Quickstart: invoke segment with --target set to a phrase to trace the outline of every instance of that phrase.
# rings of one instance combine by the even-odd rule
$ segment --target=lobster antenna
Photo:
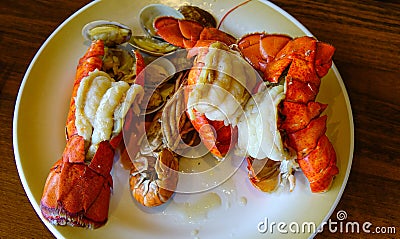
[[[217,29],[219,29],[226,17],[232,12],[238,8],[250,2],[251,1],[253,0],[247,0],[243,2],[232,8],[226,13],[224,15],[219,23],[217,27]]]

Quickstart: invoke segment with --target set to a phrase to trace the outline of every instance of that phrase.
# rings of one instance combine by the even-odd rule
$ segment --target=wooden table
[[[397,234],[384,234],[380,238],[400,238],[400,124],[400,1],[375,1],[371,0],[357,1],[334,0],[328,1],[308,1],[274,0],[273,2],[291,14],[307,27],[319,40],[331,42],[337,49],[334,57],[334,61],[340,72],[349,95],[353,112],[355,127],[355,147],[353,165],[348,183],[341,200],[331,218],[336,221],[336,212],[343,209],[347,212],[349,221],[369,221],[375,226],[387,227],[396,226]],[[21,185],[16,168],[12,145],[12,119],[17,92],[25,72],[34,55],[45,40],[66,18],[90,1],[74,0],[37,0],[25,1],[2,0],[0,4],[0,42],[1,55],[0,60],[1,75],[0,80],[0,145],[2,165],[0,169],[1,180],[0,185],[1,200],[0,213],[0,238],[54,238],[42,223],[31,206]],[[376,237],[378,234],[344,234],[325,231],[316,238],[343,238]]]

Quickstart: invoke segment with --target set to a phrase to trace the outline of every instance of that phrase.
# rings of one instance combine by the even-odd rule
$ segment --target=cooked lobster
[[[42,215],[51,223],[57,225],[63,225],[78,226],[90,228],[96,228],[106,223],[108,216],[109,203],[113,182],[110,174],[113,164],[114,153],[122,138],[122,129],[125,116],[129,110],[135,111],[135,107],[131,108],[131,104],[137,105],[143,96],[143,90],[141,85],[137,84],[130,85],[123,81],[116,82],[106,73],[102,71],[105,45],[102,40],[95,40],[91,45],[84,56],[80,59],[77,68],[66,126],[66,146],[61,158],[52,167],[46,181],[40,203]],[[137,62],[142,60],[136,52]],[[138,63],[139,71],[142,63]]]
[[[263,33],[255,33],[243,37],[238,42],[239,49],[247,61],[258,70],[263,71],[264,79],[272,83],[277,83],[282,79],[285,86],[285,97],[278,107],[279,114],[278,125],[285,147],[295,151],[298,163],[310,183],[311,192],[323,192],[329,189],[334,177],[339,172],[336,163],[336,156],[333,146],[325,134],[327,116],[320,116],[327,105],[315,101],[319,89],[321,78],[326,75],[332,65],[332,57],[335,50],[333,46],[319,41],[314,38],[305,36],[293,39],[284,35],[271,35]],[[257,181],[257,176],[253,174],[253,181]]]
[[[172,44],[189,49],[188,57],[198,55],[188,78],[195,85],[198,81],[201,70],[206,64],[204,60],[208,50],[199,51],[198,48],[202,46],[209,46],[217,42],[221,42],[229,46],[235,42],[240,53],[256,70],[261,72],[265,81],[273,85],[284,84],[283,97],[277,106],[277,128],[282,145],[281,151],[294,152],[297,159],[292,160],[288,157],[279,158],[285,168],[285,177],[291,181],[291,190],[294,186],[293,172],[297,162],[309,181],[312,192],[323,192],[328,190],[333,178],[339,172],[336,163],[336,155],[333,147],[325,134],[327,116],[320,116],[321,112],[328,106],[315,101],[320,85],[320,79],[328,73],[332,63],[332,58],[335,48],[328,44],[318,41],[311,37],[301,37],[293,39],[285,35],[260,33],[249,34],[235,41],[231,35],[217,29],[205,27],[191,21],[175,19],[171,17],[162,17],[155,20],[155,26],[159,35]],[[225,144],[222,151],[218,146],[219,142],[226,142],[226,137],[232,138],[233,132],[232,127],[222,131],[220,136],[220,131],[213,132],[209,129],[213,122],[204,115],[189,107],[188,114],[203,140],[205,144],[217,158],[223,157],[231,144]],[[277,188],[270,185],[266,185],[260,181],[270,179],[270,175],[275,175],[274,171],[279,170],[279,166],[268,164],[264,164],[272,169],[272,173],[266,173],[268,177],[261,177],[253,170],[252,165],[254,158],[250,157],[248,160],[250,172],[249,176],[254,185],[264,191]],[[206,78],[199,83],[213,82]],[[259,187],[261,183],[265,185],[264,189]],[[281,180],[271,180],[276,184]],[[254,91],[249,86],[250,92]]]

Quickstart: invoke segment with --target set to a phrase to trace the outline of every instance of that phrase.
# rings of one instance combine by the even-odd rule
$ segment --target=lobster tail
[[[336,156],[333,146],[325,134],[327,116],[320,116],[325,109],[327,105],[315,101],[320,86],[321,78],[326,75],[332,64],[332,58],[335,48],[327,43],[320,42],[313,38],[306,36],[292,39],[284,35],[268,35],[264,33],[255,33],[243,37],[238,42],[239,49],[246,60],[264,75],[264,80],[274,83],[280,83],[284,78],[285,90],[285,98],[281,103],[279,109],[280,116],[279,129],[283,137],[284,144],[296,152],[299,165],[310,183],[311,192],[323,192],[328,190],[334,176],[339,173],[336,164]]]
[[[295,39],[286,45],[277,55],[277,59],[292,59],[286,77],[286,95],[281,112],[284,119],[281,126],[281,130],[286,131],[287,135],[286,144],[297,152],[297,158],[299,165],[310,183],[311,192],[323,192],[328,190],[333,180],[333,177],[338,173],[338,169],[336,165],[336,155],[333,147],[326,134],[325,136],[327,116],[320,116],[326,105],[316,102],[315,99],[319,91],[320,82],[320,78],[326,74],[331,65],[334,48],[326,43],[321,43],[310,37],[301,37]],[[303,109],[295,112],[292,107],[297,107]]]
[[[112,179],[110,173],[113,164],[114,150],[107,141],[101,142],[95,155],[89,164],[85,164],[85,157],[83,147],[84,141],[81,136],[75,135],[68,141],[62,157],[50,170],[50,173],[46,181],[42,199],[40,205],[42,213],[52,224],[78,226],[90,228],[96,228],[106,223],[108,215],[108,211],[112,185]]]
[[[93,42],[87,52],[79,61],[76,73],[66,127],[66,134],[67,142],[61,159],[57,161],[51,169],[45,184],[40,206],[43,216],[54,225],[66,225],[93,228],[99,227],[106,223],[107,219],[112,186],[112,180],[111,173],[115,151],[122,139],[122,129],[126,113],[136,107],[130,108],[131,104],[136,103],[143,97],[143,87],[137,84],[130,85],[123,81],[116,82],[106,72],[100,71],[103,65],[102,60],[104,53],[104,44],[101,39]],[[138,71],[142,69],[142,61],[137,54]]]
[[[85,141],[83,137],[78,135],[76,124],[76,98],[80,84],[83,78],[89,75],[90,72],[101,69],[102,65],[102,57],[104,54],[104,42],[99,40],[93,42],[83,57],[79,60],[71,99],[70,108],[67,119],[66,130],[67,142],[61,159],[57,161],[51,169],[46,181],[40,205],[43,216],[53,224],[60,225],[83,226],[81,227],[95,228],[105,224],[107,220],[109,202],[112,184],[112,179],[110,173],[112,166],[114,154],[114,150],[108,141],[101,142],[94,156],[88,165],[85,161],[86,154],[85,145]]]

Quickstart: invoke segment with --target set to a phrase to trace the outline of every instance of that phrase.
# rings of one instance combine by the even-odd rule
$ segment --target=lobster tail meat
[[[217,42],[207,41],[204,47],[196,47],[189,50],[189,56],[196,55],[194,64],[189,74],[188,81],[187,114],[194,127],[198,132],[204,144],[217,159],[222,159],[237,140],[237,124],[240,114],[237,113],[246,103],[250,96],[250,93],[256,84],[256,75],[252,68],[237,54],[229,49],[227,45],[221,42]],[[199,41],[198,45],[204,43],[204,41]]]
[[[67,140],[71,136],[77,133],[75,125],[75,114],[76,108],[75,103],[75,99],[81,80],[85,77],[91,72],[97,69],[101,69],[102,65],[102,58],[104,55],[104,45],[103,41],[98,40],[93,43],[82,58],[80,59],[77,67],[75,79],[73,87],[72,95],[70,103],[70,109],[68,113],[67,119],[66,130]]]
[[[62,156],[51,169],[45,184],[40,205],[43,216],[53,224],[58,225],[65,225],[95,228],[103,225],[107,222],[109,205],[112,187],[112,178],[110,173],[112,168],[115,151],[122,139],[122,131],[125,116],[129,110],[137,111],[137,107],[143,96],[144,92],[142,86],[135,84],[130,85],[123,81],[116,82],[106,73],[102,71],[102,59],[104,55],[104,44],[102,40],[95,40],[91,45],[84,56],[80,59],[78,64],[66,126],[67,142]]]

